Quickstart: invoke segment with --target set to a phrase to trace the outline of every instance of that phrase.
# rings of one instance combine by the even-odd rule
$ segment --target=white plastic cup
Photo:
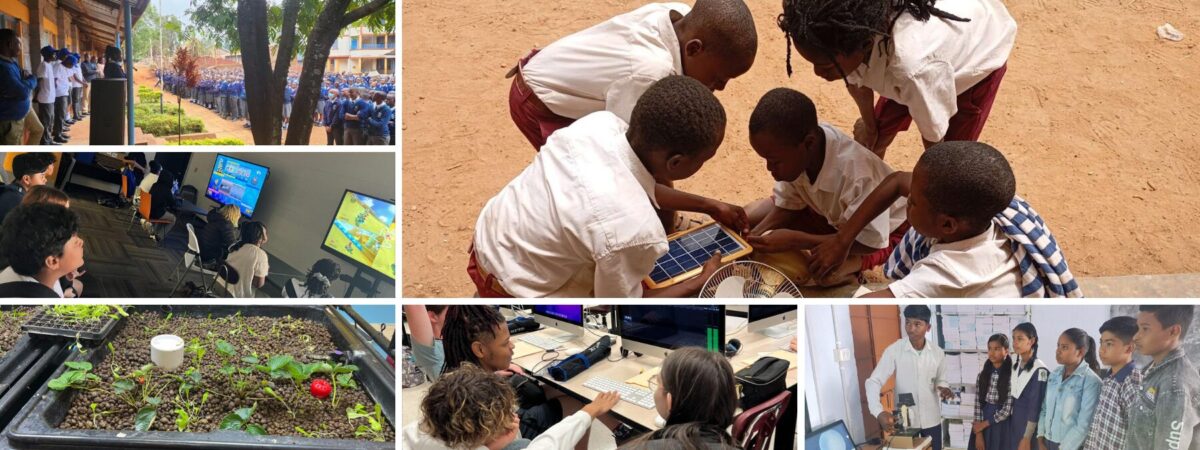
[[[178,336],[172,335],[158,335],[151,339],[151,361],[159,368],[166,371],[170,371],[174,370],[182,365],[184,358],[184,340]]]

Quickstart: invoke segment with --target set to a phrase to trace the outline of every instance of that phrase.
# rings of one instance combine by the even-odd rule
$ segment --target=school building
[[[132,21],[136,23],[151,0],[0,0],[0,28],[14,29],[21,38],[22,48],[21,63],[26,68],[32,68],[33,54],[46,45],[58,48],[66,47],[78,53],[91,52],[101,56],[106,46],[117,45],[125,19],[123,13],[127,2],[132,8]]]
[[[364,27],[352,27],[344,30],[331,49],[327,64],[326,73],[348,72],[355,73],[366,73],[395,74],[396,45],[396,36],[394,32],[382,33],[373,32]]]

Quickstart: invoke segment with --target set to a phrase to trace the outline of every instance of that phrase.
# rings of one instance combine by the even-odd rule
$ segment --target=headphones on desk
[[[724,354],[727,358],[731,358],[737,355],[742,347],[742,343],[736,338],[728,341],[725,347]]]

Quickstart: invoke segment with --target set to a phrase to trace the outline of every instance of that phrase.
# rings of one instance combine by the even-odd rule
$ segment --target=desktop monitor
[[[855,450],[856,447],[850,434],[843,420],[839,420],[823,426],[808,433],[805,439],[805,450]]]
[[[710,351],[723,352],[725,347],[725,305],[682,305],[678,306],[658,305],[616,305],[622,348],[635,352],[664,358],[674,349],[691,346],[704,348]]]
[[[545,326],[554,328],[578,336],[584,335],[584,309],[582,305],[533,305],[532,310],[535,321]]]
[[[763,332],[769,328],[797,320],[798,306],[794,305],[750,305],[748,311],[748,331],[752,333]]]
[[[224,155],[219,153],[215,160],[205,196],[221,205],[233,204],[239,207],[241,214],[247,218],[252,218],[259,200],[263,186],[269,174],[270,168]]]
[[[396,214],[394,202],[349,190],[346,190],[321,245],[322,249],[334,254],[351,263],[358,268],[375,274],[382,279],[395,280],[396,274],[395,254]]]

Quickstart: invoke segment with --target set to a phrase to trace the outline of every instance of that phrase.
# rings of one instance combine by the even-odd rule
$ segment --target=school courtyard
[[[1159,286],[1197,286],[1200,248],[1200,190],[1200,112],[1192,95],[1200,91],[1200,11],[1188,0],[1069,0],[1061,2],[1039,0],[1006,3],[1020,27],[1008,70],[981,140],[1003,150],[1016,172],[1019,194],[1029,201],[1050,225],[1087,295],[1162,295]],[[530,163],[535,154],[509,117],[508,96],[511,80],[503,76],[529,50],[642,5],[642,0],[580,3],[561,0],[534,3],[491,0],[462,4],[423,0],[403,1],[405,29],[403,129],[404,146],[404,296],[471,296],[475,289],[464,271],[474,226],[482,205]],[[725,140],[718,153],[695,177],[676,184],[683,190],[741,205],[770,194],[773,183],[765,165],[748,145],[747,121],[757,101],[767,90],[782,86],[800,90],[815,100],[820,118],[850,132],[858,114],[842,82],[826,82],[811,73],[811,67],[793,52],[794,76],[786,77],[784,35],[775,24],[781,2],[749,0],[760,38],[754,68],[717,94],[729,115]],[[897,137],[885,160],[896,170],[911,170],[922,149],[916,128]],[[1154,29],[1167,21],[1187,35],[1181,43],[1158,39]]]

